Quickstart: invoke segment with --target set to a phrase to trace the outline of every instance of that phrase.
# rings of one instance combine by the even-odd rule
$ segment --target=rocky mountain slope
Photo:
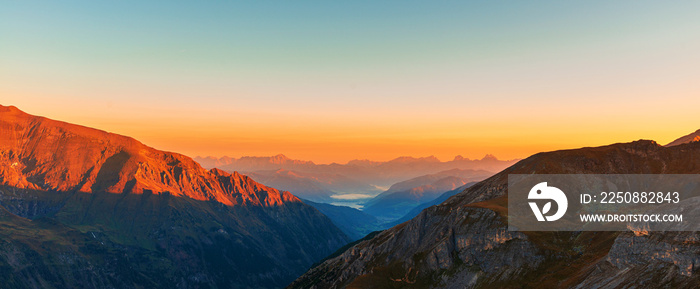
[[[291,284],[288,288],[633,288],[697,288],[700,284],[700,274],[697,270],[700,259],[700,237],[696,232],[671,233],[597,232],[516,232],[507,230],[507,174],[584,174],[588,173],[649,174],[700,174],[700,141],[666,148],[652,141],[641,141],[591,148],[540,153],[521,161],[498,174],[467,189],[439,205],[428,208],[412,219],[360,242],[312,269]]]
[[[27,114],[14,107],[0,106],[0,236],[0,283],[15,288],[212,288],[275,288],[287,284],[312,264],[348,242],[348,238],[326,217],[291,194],[262,185],[243,175],[214,169],[207,171],[185,156],[153,149],[131,138]]]

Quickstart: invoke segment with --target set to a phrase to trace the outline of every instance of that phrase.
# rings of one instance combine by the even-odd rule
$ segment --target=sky
[[[0,105],[14,105],[29,113],[131,136],[155,148],[196,156],[264,156],[282,153],[290,157],[324,163],[363,159],[386,160],[401,156],[434,156],[447,161],[458,155],[477,159],[488,153],[503,159],[523,158],[538,152],[648,139],[664,144],[700,128],[700,28],[699,1],[387,1],[0,1]]]

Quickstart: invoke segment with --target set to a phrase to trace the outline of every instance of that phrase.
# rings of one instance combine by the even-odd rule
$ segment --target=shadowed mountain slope
[[[353,241],[364,237],[368,234],[372,232],[387,228],[381,224],[377,218],[364,212],[354,208],[343,206],[338,206],[330,204],[321,203],[317,203],[305,200],[304,202],[312,206],[317,209],[332,220],[334,224],[350,237]]]

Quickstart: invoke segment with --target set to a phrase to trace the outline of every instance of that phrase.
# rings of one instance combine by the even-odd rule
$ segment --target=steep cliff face
[[[696,233],[657,234],[636,236],[630,233],[602,232],[507,232],[507,174],[598,173],[700,173],[700,142],[665,148],[652,141],[635,142],[592,148],[541,153],[521,161],[500,173],[467,189],[439,205],[427,208],[412,220],[382,232],[370,239],[363,241],[312,269],[291,284],[290,288],[516,288],[528,287],[545,288],[615,288],[627,283],[643,287],[655,288],[661,286],[695,288],[698,283],[697,261],[698,246]]]
[[[243,288],[251,287],[274,288],[286,285],[312,264],[348,242],[348,238],[326,217],[291,194],[262,185],[243,175],[214,169],[208,172],[186,156],[152,149],[131,138],[26,114],[15,108],[0,106],[0,236],[0,284],[12,284],[12,288]]]

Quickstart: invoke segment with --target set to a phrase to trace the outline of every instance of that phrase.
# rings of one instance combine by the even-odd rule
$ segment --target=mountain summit
[[[144,192],[185,197],[203,201],[216,201],[230,206],[248,204],[267,206],[279,205],[285,202],[300,202],[298,198],[289,193],[266,187],[238,173],[229,174],[219,170],[207,171],[190,158],[179,154],[159,151],[144,145],[132,138],[27,114],[14,107],[1,106],[0,111],[0,151],[0,184],[14,187],[41,190],[75,191],[88,193],[99,192],[144,194]]]

